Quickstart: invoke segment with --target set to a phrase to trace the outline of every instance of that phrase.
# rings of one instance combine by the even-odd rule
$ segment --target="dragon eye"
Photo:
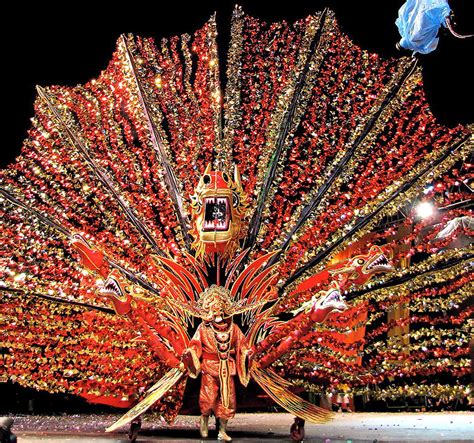
[[[357,261],[359,265],[360,265],[364,264],[365,260],[361,259],[358,259]]]
[[[192,195],[191,198],[191,206],[194,207],[201,207],[202,205],[201,201],[200,201],[196,195]]]
[[[233,192],[233,207],[236,208],[238,207],[240,203],[240,199],[239,195],[235,192]]]
[[[203,180],[204,184],[208,185],[209,183],[210,185],[211,179],[210,175],[206,174],[205,174],[203,178]]]

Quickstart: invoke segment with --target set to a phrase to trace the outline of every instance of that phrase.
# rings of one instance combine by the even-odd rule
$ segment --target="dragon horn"
[[[238,189],[242,189],[241,178],[239,170],[237,165],[234,165],[234,182]]]

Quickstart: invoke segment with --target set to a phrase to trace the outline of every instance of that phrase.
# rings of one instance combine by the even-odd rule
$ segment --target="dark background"
[[[218,20],[221,63],[223,67],[230,31],[230,18],[235,0],[185,2],[173,0],[144,3],[138,0],[134,2],[109,4],[63,2],[55,6],[44,2],[29,7],[23,2],[10,3],[12,10],[3,13],[3,24],[0,30],[2,40],[3,66],[2,98],[4,111],[1,126],[2,141],[0,151],[0,167],[5,167],[19,153],[33,114],[33,104],[36,84],[45,86],[54,84],[69,85],[83,83],[96,76],[107,66],[119,35],[126,32],[159,38],[187,32],[191,33],[200,26],[216,11]],[[394,45],[400,38],[394,23],[403,0],[366,1],[344,0],[281,1],[272,3],[254,0],[239,2],[246,12],[267,21],[284,20],[292,22],[326,6],[334,10],[343,29],[359,46],[386,56],[400,56]],[[474,39],[459,40],[446,33],[434,53],[420,57],[428,99],[435,115],[444,123],[450,125],[474,121],[473,103],[472,68],[474,49]],[[474,33],[474,0],[448,0],[457,17],[457,31],[463,33]]]

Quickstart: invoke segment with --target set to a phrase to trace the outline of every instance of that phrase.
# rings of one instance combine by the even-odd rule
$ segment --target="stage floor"
[[[306,435],[305,442],[339,443],[386,442],[433,442],[437,441],[452,442],[474,442],[474,412],[454,412],[426,413],[336,413],[335,419],[330,423],[322,425],[305,424]],[[58,443],[67,442],[124,443],[128,441],[125,428],[123,433],[106,434],[102,431],[119,417],[108,415],[33,416],[16,416],[13,428],[21,443],[30,443],[44,441]],[[278,413],[260,413],[256,414],[239,414],[229,423],[229,432],[236,443],[241,442],[262,441],[269,443],[276,441],[290,441],[289,430],[293,418],[290,414]],[[152,416],[148,416],[144,419],[142,431],[136,441],[141,443],[163,441],[179,442],[200,441],[197,425],[197,416],[180,416],[172,426],[168,426]],[[216,439],[216,432],[210,432],[210,438],[203,441],[211,441]]]

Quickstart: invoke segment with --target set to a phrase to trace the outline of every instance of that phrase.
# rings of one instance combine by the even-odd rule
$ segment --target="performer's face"
[[[216,323],[222,323],[224,320],[225,315],[223,310],[222,307],[223,306],[216,306],[216,307],[213,312],[213,319],[212,321]]]

